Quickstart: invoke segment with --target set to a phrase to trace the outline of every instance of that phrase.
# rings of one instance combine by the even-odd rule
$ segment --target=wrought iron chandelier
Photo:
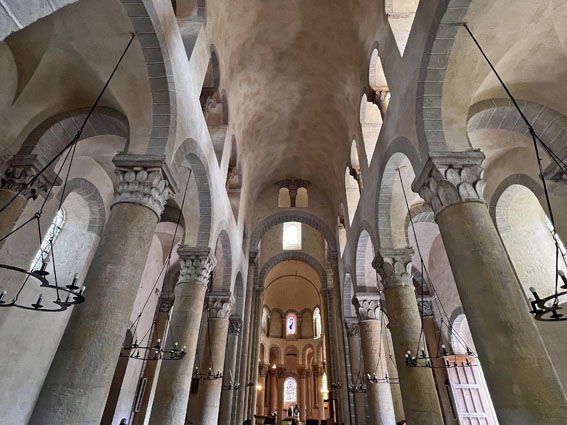
[[[32,311],[45,312],[61,312],[66,310],[70,307],[84,302],[85,285],[78,285],[78,275],[74,276],[67,285],[62,284],[57,274],[57,265],[55,253],[53,249],[54,236],[50,235],[48,239],[44,241],[40,218],[42,218],[45,206],[56,184],[61,181],[60,176],[66,168],[58,209],[60,211],[64,199],[71,168],[74,160],[77,144],[88,121],[101,99],[133,41],[135,35],[133,33],[130,39],[106,82],[73,138],[28,181],[21,187],[7,203],[0,208],[0,212],[4,211],[21,195],[27,190],[41,177],[51,173],[51,167],[65,154],[63,159],[55,175],[49,178],[49,186],[44,199],[38,211],[30,218],[6,235],[0,237],[0,242],[6,240],[32,222],[36,222],[39,238],[39,248],[41,255],[30,271],[10,264],[0,264],[0,268],[22,275],[23,281],[13,295],[5,289],[0,290],[0,307],[14,307]],[[35,301],[30,302],[24,290],[33,285],[38,289]],[[48,244],[48,254],[43,252],[43,243]],[[53,279],[47,277],[51,274],[47,269],[51,264]]]
[[[535,288],[529,288],[534,297],[529,300],[531,307],[530,313],[533,314],[535,319],[539,321],[566,321],[567,317],[558,311],[563,309],[560,305],[560,299],[567,300],[567,280],[563,271],[559,268],[560,258],[562,259],[565,267],[567,268],[567,262],[561,253],[560,244],[560,240],[555,227],[555,220],[544,170],[542,158],[540,154],[540,146],[548,155],[555,165],[560,173],[567,177],[567,165],[539,136],[528,119],[519,106],[517,101],[497,71],[480,44],[466,23],[462,23],[464,27],[474,43],[489,66],[523,121],[526,125],[531,138],[538,167],[539,175],[542,185],[548,212],[548,217],[551,223],[553,236],[555,244],[555,277],[554,292],[541,298]]]

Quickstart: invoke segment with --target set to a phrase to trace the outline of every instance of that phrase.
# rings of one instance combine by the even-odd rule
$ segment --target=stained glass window
[[[291,313],[287,315],[286,322],[286,334],[288,335],[292,335],[296,334],[297,320],[297,318],[295,314]]]
[[[42,242],[39,250],[33,260],[31,266],[31,270],[35,270],[41,267],[43,261],[48,261],[52,246],[60,232],[63,226],[65,218],[65,214],[63,208],[57,211],[54,219],[47,232]]]
[[[290,377],[284,381],[284,402],[287,403],[296,403],[297,401],[297,382],[294,378]]]

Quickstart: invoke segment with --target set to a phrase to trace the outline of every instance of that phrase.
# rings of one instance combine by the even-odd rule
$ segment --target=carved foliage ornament
[[[178,251],[180,258],[180,272],[178,284],[182,284],[186,282],[193,282],[201,285],[207,287],[210,275],[216,263],[215,259],[208,251],[198,252],[188,252],[180,248]]]
[[[232,334],[236,335],[240,335],[241,330],[242,326],[242,320],[238,318],[230,318],[229,323],[229,333]]]
[[[355,322],[346,322],[345,325],[348,338],[349,337],[361,336],[360,335],[360,331],[359,324]]]
[[[377,320],[380,316],[380,296],[377,294],[362,294],[353,298],[353,303],[357,311],[357,314],[360,321],[371,320]]]
[[[463,202],[484,202],[483,195],[485,185],[481,164],[485,157],[479,150],[472,151],[436,154],[432,154],[420,176],[414,182],[412,187],[431,207],[436,214],[451,205]]]
[[[228,320],[231,314],[234,299],[230,296],[224,295],[215,295],[211,294],[213,295],[209,295],[208,303],[209,313],[209,318],[216,318]]]
[[[153,210],[159,217],[163,211],[165,204],[171,193],[171,192],[160,168],[153,168],[137,167],[127,168],[117,167],[116,171],[119,181],[115,192],[114,203],[128,202],[141,204]]]
[[[397,286],[413,286],[411,273],[413,249],[408,247],[404,249],[386,249],[380,250],[380,254],[373,260],[372,264],[381,278],[384,286],[386,288]]]
[[[2,189],[19,194],[27,199],[35,199],[40,195],[46,197],[51,183],[56,180],[55,184],[59,184],[60,180],[56,176],[51,170],[47,170],[30,185],[26,185],[37,173],[41,167],[37,160],[36,155],[16,155],[8,162],[7,166],[2,172],[0,178]]]

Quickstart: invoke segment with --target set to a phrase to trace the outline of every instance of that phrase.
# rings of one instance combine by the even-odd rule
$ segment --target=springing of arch
[[[303,210],[296,210],[292,211],[285,211],[277,212],[263,219],[255,228],[251,236],[250,247],[251,251],[256,251],[263,236],[269,229],[285,222],[299,222],[308,225],[318,231],[325,239],[327,243],[330,257],[336,256],[337,250],[335,236],[326,224],[316,216]]]
[[[405,187],[407,195],[414,195],[410,188],[413,177],[413,170],[419,165],[417,155],[413,149],[410,142],[403,138],[397,138],[389,147],[383,158],[388,158],[381,171],[382,178],[380,182],[377,186],[377,195],[376,220],[379,238],[379,244],[380,248],[401,248],[407,246],[406,229],[403,220],[397,227],[395,221],[402,218],[392,216],[392,210],[394,203],[394,191],[401,191],[399,180],[398,169],[401,165],[405,166],[403,174],[406,175]],[[396,202],[404,202],[400,192],[396,198]],[[402,211],[406,208],[404,204]]]
[[[461,23],[464,21],[471,0],[441,0],[435,11],[427,37],[418,78],[416,110],[416,121],[417,139],[420,143],[420,156],[426,158],[429,152],[441,152],[447,150],[447,145],[442,127],[443,120],[442,115],[442,91],[450,54]]]
[[[221,291],[230,291],[231,287],[232,265],[232,256],[230,238],[225,225],[224,227],[222,221],[220,225],[221,229],[216,240],[215,256],[217,261],[217,265],[213,272],[213,290]]]
[[[378,284],[375,270],[372,265],[375,255],[374,241],[369,232],[365,228],[360,232],[357,244],[355,261],[356,273],[356,292],[366,292],[376,290]]]
[[[349,220],[349,224],[352,224],[354,218],[357,210],[360,199],[360,188],[359,184],[357,180],[357,172],[351,166],[347,166],[345,170],[345,195],[348,213]]]
[[[140,0],[120,0],[131,22],[137,37],[135,42],[140,43],[146,64],[148,76],[151,80],[152,110],[152,130],[147,152],[151,154],[163,154],[168,146],[173,147],[173,143],[167,144],[169,140],[175,141],[177,123],[176,114],[172,112],[177,109],[176,89],[174,80],[167,76],[173,74],[168,48],[169,44],[163,31],[156,31],[156,28],[164,28],[158,21],[158,13],[154,8],[153,3]]]
[[[512,131],[524,136],[529,136],[529,130],[517,110],[509,99],[494,98],[478,102],[470,107],[467,122],[467,130],[469,134],[480,129],[499,129]],[[543,105],[518,98],[518,105],[540,138],[554,151],[562,158],[567,155],[567,117],[556,111]]]
[[[210,187],[209,174],[206,160],[200,147],[193,139],[188,139],[177,149],[172,162],[172,173],[176,176],[178,181],[182,181],[187,178],[187,165],[192,171],[192,176],[195,186],[188,196],[197,210],[192,216],[198,217],[198,221],[192,220],[188,220],[185,230],[187,237],[184,243],[191,246],[202,247],[208,247],[211,239],[212,223],[212,214],[213,208]]]
[[[103,199],[100,193],[95,185],[89,181],[83,178],[78,177],[70,180],[67,183],[63,201],[72,193],[76,193],[82,197],[87,203],[89,210],[89,221],[87,229],[88,232],[92,232],[98,235],[101,235],[104,228],[106,217],[105,207]],[[58,192],[57,199],[61,200],[62,192]]]
[[[398,48],[401,55],[403,56],[407,43],[415,16],[420,0],[385,0],[385,11]]]
[[[70,142],[82,124],[88,112],[88,108],[80,108],[56,114],[40,123],[26,138],[19,150],[17,155],[37,155],[41,162],[45,163],[50,160],[66,145]],[[123,149],[128,150],[129,125],[127,118],[120,112],[111,108],[97,107],[89,119],[78,141],[100,135],[116,135],[126,139]]]

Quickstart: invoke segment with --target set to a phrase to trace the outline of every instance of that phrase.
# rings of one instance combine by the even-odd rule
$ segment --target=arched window
[[[321,316],[319,307],[315,307],[313,314],[313,318],[314,338],[316,339],[321,337],[322,330],[321,323]]]
[[[35,256],[31,264],[31,270],[36,270],[40,268],[43,262],[48,262],[50,253],[54,243],[62,228],[64,224],[65,218],[65,214],[63,209],[59,209],[56,214],[54,219],[47,232],[47,233],[42,242],[39,250]]]
[[[294,378],[290,377],[288,377],[284,382],[284,402],[287,403],[296,403],[297,401],[297,382]]]
[[[307,208],[308,206],[308,193],[306,188],[305,187],[301,187],[297,189],[296,203],[296,207],[303,208]]]
[[[287,208],[291,207],[291,200],[289,190],[287,187],[283,187],[279,189],[278,196],[278,207],[281,208]]]
[[[284,250],[301,250],[302,244],[301,227],[301,223],[297,222],[287,222],[283,224],[283,238],[282,236]]]
[[[297,316],[293,313],[289,313],[286,317],[286,335],[295,335],[297,332]]]

